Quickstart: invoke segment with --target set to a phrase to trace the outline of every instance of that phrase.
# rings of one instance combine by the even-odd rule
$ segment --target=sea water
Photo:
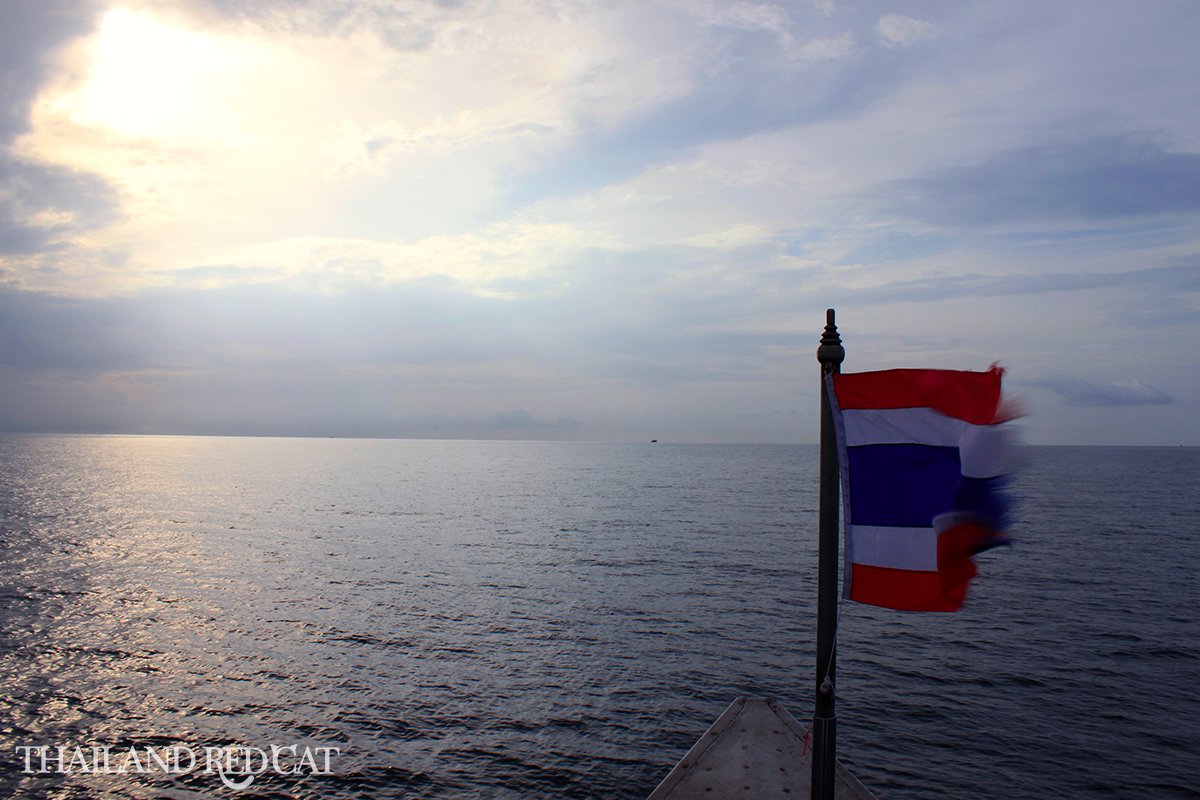
[[[643,798],[733,698],[775,696],[801,721],[811,714],[815,601],[816,447],[170,437],[0,436],[0,796],[106,798],[246,796],[289,798]],[[883,798],[1200,798],[1199,450],[1188,448],[1032,448],[1021,476],[1014,548],[985,553],[965,610],[954,614],[904,614],[847,603],[841,610],[838,661],[838,756]]]

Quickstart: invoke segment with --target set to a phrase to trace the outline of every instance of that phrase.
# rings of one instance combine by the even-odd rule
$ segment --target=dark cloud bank
[[[54,251],[63,237],[73,232],[92,229],[113,220],[117,214],[115,191],[99,177],[53,165],[34,163],[14,157],[9,148],[14,139],[29,130],[31,104],[51,70],[57,50],[66,43],[91,31],[97,22],[98,4],[85,0],[39,0],[35,2],[5,2],[0,30],[0,187],[0,255],[25,255]],[[49,224],[32,224],[28,221],[37,214],[46,214],[60,220]]]
[[[1045,378],[1027,381],[1028,385],[1049,390],[1063,398],[1069,406],[1088,406],[1111,407],[1163,405],[1173,404],[1177,401],[1164,390],[1151,384],[1139,382],[1125,383],[1103,383],[1087,381],[1076,377],[1061,375],[1054,375]]]
[[[1108,221],[1123,218],[1192,213],[1200,209],[1200,154],[1173,152],[1140,136],[1128,135],[1034,145],[996,153],[978,164],[941,170],[933,174],[897,182],[883,188],[884,205],[891,214],[935,225],[976,227],[1016,223],[1050,223],[1062,221]]]

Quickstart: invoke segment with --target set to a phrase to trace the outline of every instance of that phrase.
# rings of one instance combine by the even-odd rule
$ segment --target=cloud
[[[4,422],[10,429],[105,430],[373,435],[570,436],[596,430],[596,419],[623,426],[653,413],[676,392],[691,387],[685,403],[697,419],[709,420],[696,409],[728,402],[741,413],[758,405],[718,387],[771,379],[773,351],[792,346],[787,332],[742,325],[748,314],[776,315],[795,311],[786,298],[731,278],[714,283],[677,271],[704,250],[681,250],[663,266],[655,266],[645,251],[578,253],[564,275],[539,275],[498,283],[496,294],[482,295],[451,280],[430,276],[387,285],[315,291],[272,283],[254,286],[222,284],[232,266],[199,270],[196,281],[217,281],[213,288],[164,288],[98,298],[63,298],[44,293],[0,290],[0,365],[8,389]]]
[[[827,57],[802,66],[763,56],[750,41],[731,45],[742,68],[736,73],[717,71],[703,76],[696,86],[684,94],[667,99],[607,130],[581,133],[563,150],[529,170],[511,174],[504,183],[511,201],[519,205],[550,196],[560,196],[591,191],[632,177],[649,168],[683,160],[702,145],[852,114],[887,92],[893,82],[885,74],[868,79],[872,67],[839,55],[850,50],[840,42],[822,43],[818,51]]]
[[[123,296],[66,299],[44,294],[0,290],[0,365],[5,391],[0,427],[10,430],[72,430],[290,435],[552,437],[569,435],[583,424],[576,416],[514,402],[543,404],[538,387],[561,384],[561,373],[570,366],[570,349],[548,352],[542,323],[526,320],[505,301],[484,299],[439,281],[414,282],[385,291],[320,295],[262,287],[228,287],[203,291],[158,290]]]
[[[1114,407],[1168,405],[1178,401],[1159,386],[1139,381],[1114,383],[1093,382],[1065,375],[1052,375],[1044,378],[1025,381],[1030,385],[1048,390],[1060,396],[1071,406],[1091,406]]]
[[[1136,289],[1165,294],[1200,291],[1200,271],[1193,262],[1179,265],[1109,272],[1048,272],[1019,275],[991,275],[974,273],[925,277],[916,279],[883,283],[854,291],[855,302],[930,302],[965,297],[995,297],[1084,291],[1098,289]]]
[[[29,104],[55,66],[54,57],[59,46],[89,31],[94,26],[100,4],[91,0],[40,0],[36,2],[6,3],[3,9],[3,22],[0,29],[0,145],[8,144],[13,137],[27,129]]]
[[[90,0],[46,0],[42,2],[5,4],[0,30],[0,256],[27,255],[60,248],[64,240],[81,231],[93,230],[118,218],[115,193],[107,182],[85,171],[15,156],[10,147],[15,139],[30,128],[30,104],[57,67],[61,47],[93,29],[99,12],[98,3]]]
[[[644,41],[650,32],[660,31],[669,47],[651,41],[627,58],[641,66],[634,74],[638,85],[654,81],[654,76],[639,74],[647,67],[661,72],[663,62],[676,65],[670,89],[618,115],[592,125],[583,105],[574,108],[570,137],[525,168],[504,175],[505,199],[517,206],[591,192],[623,182],[647,171],[688,162],[702,147],[785,131],[800,132],[806,127],[851,119],[901,87],[907,79],[905,56],[872,44],[869,32],[874,21],[847,12],[824,20],[816,12],[793,6],[784,7],[717,4],[718,11],[621,20],[645,30],[638,38]],[[704,6],[681,4],[678,8],[690,10]],[[570,92],[588,88],[569,86]]]
[[[1001,151],[974,165],[941,169],[927,176],[898,181],[881,188],[884,208],[894,215],[940,226],[986,227],[1014,223],[1048,224],[1057,222],[1102,223],[1129,218],[1191,213],[1200,210],[1200,153],[1173,152],[1140,136],[1128,134],[1026,146]]]
[[[29,163],[0,154],[0,208],[0,255],[28,255],[55,248],[71,236],[109,224],[120,217],[115,191],[109,184],[96,176],[59,166]]]
[[[881,18],[875,28],[880,41],[887,47],[907,46],[932,37],[935,28],[931,23],[918,19],[895,14],[888,14]]]
[[[188,6],[193,15],[224,20],[248,21],[274,34],[290,35],[297,34],[346,38],[364,33],[377,38],[391,50],[418,52],[426,51],[436,40],[439,28],[452,11],[469,19],[467,4],[450,1],[410,2],[402,3],[365,1],[349,3],[342,0],[174,0],[174,4]]]
[[[436,417],[428,418],[430,424],[436,424],[446,428],[466,430],[486,431],[495,434],[521,432],[525,433],[548,432],[564,432],[576,430],[584,426],[580,420],[569,417],[561,417],[553,419],[539,419],[523,409],[516,409],[511,411],[499,412],[482,419],[471,417],[448,418]]]

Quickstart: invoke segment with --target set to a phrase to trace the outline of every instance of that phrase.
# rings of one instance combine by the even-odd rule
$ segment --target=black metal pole
[[[839,372],[845,355],[835,323],[835,309],[827,309],[826,324],[816,355],[821,367],[820,407],[821,411],[819,508],[819,549],[816,696],[814,711],[811,800],[833,800],[836,756],[835,676],[835,648],[838,598],[839,510],[839,462],[831,407],[825,385],[825,375]]]

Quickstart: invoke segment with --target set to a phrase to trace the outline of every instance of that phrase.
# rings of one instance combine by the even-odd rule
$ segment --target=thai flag
[[[953,612],[963,605],[969,580],[977,573],[971,556],[1006,542],[1008,499],[1004,488],[1010,467],[1007,427],[1000,413],[1002,368],[994,366],[986,372],[910,369],[833,375],[828,385],[839,446],[846,525],[844,593],[851,600],[900,610]]]

